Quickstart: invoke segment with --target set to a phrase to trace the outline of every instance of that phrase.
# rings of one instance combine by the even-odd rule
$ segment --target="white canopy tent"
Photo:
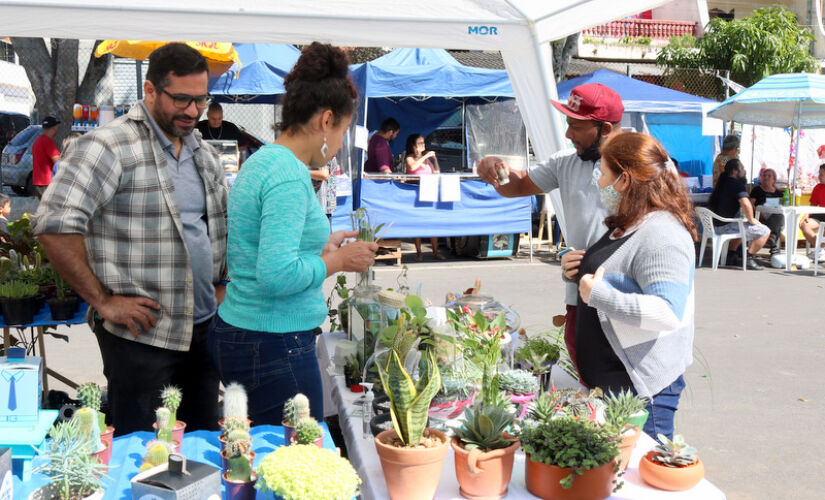
[[[89,0],[3,0],[0,4],[0,32],[5,36],[77,38],[86,39],[203,40],[269,43],[308,43],[315,40],[346,46],[432,47],[439,48],[500,50],[537,156],[543,160],[563,146],[563,123],[548,101],[556,96],[549,42],[594,26],[665,4],[668,0],[419,0],[413,2],[397,0],[307,0],[296,1],[266,0]]]

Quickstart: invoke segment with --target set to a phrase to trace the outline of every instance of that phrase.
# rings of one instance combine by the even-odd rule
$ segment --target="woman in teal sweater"
[[[375,243],[355,242],[341,246],[345,239],[353,237],[358,233],[341,231],[330,235],[329,223],[315,195],[308,168],[326,165],[342,146],[343,136],[350,124],[357,94],[348,74],[347,56],[338,48],[315,42],[304,49],[293,70],[285,77],[281,134],[274,144],[263,147],[246,161],[230,192],[228,204],[228,227],[227,264],[230,279],[225,297],[210,327],[208,341],[210,356],[224,383],[239,382],[246,388],[249,398],[249,417],[257,424],[281,424],[284,401],[301,391],[310,399],[312,416],[323,419],[323,403],[321,377],[315,354],[316,333],[328,314],[322,286],[326,277],[341,271],[364,272],[374,261]]]

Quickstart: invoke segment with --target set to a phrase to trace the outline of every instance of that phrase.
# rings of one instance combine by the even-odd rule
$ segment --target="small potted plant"
[[[539,391],[539,383],[536,377],[529,371],[518,369],[502,371],[499,375],[499,388],[506,393],[514,404],[520,405],[521,410],[516,418],[519,419],[523,418],[529,409],[529,404]]]
[[[530,371],[538,380],[540,391],[545,391],[549,383],[550,376],[553,365],[559,361],[561,348],[558,343],[546,336],[527,337],[525,335],[523,345],[516,349],[515,356],[515,361],[520,368]]]
[[[186,423],[177,419],[177,410],[179,409],[182,399],[182,392],[177,386],[167,386],[161,390],[161,399],[163,406],[169,410],[170,414],[170,424],[172,435],[172,440],[182,443],[186,425]]]
[[[232,430],[242,430],[249,432],[251,426],[251,422],[248,417],[248,398],[244,386],[236,382],[231,382],[225,388],[223,400],[223,417],[217,422],[221,430],[219,438],[222,451],[225,447],[228,435]]]
[[[102,391],[99,385],[93,382],[87,382],[79,386],[77,390],[77,396],[83,407],[92,409],[97,413],[98,423],[100,431],[100,439],[108,446],[102,457],[103,462],[107,464],[111,456],[114,427],[105,425],[105,415],[101,410]]]
[[[233,431],[226,448],[222,453],[226,460],[225,472],[221,475],[225,486],[226,494],[225,498],[229,500],[254,500],[256,494],[254,486],[257,480],[257,475],[252,469],[252,461],[254,457],[251,450],[251,439],[246,431]]]
[[[167,463],[170,455],[175,452],[174,447],[172,443],[157,439],[149,441],[146,445],[146,450],[140,467],[138,472],[143,472],[162,464]]]
[[[36,500],[54,500],[101,499],[103,495],[102,480],[108,467],[98,462],[89,450],[93,444],[79,428],[77,421],[71,420],[67,422],[59,422],[52,428],[44,457],[47,461],[34,469],[32,473],[41,473],[50,478],[50,483],[36,490],[29,498]]]
[[[319,447],[323,447],[323,430],[315,419],[310,416],[299,421],[296,426],[294,435],[292,437],[292,444],[314,444]]]
[[[646,403],[645,399],[640,397],[631,390],[627,389],[616,393],[610,392],[604,397],[605,405],[605,425],[617,435],[620,441],[621,456],[620,465],[621,470],[626,469],[630,458],[641,433],[641,428],[631,420],[634,415],[644,415]]]
[[[564,416],[543,421],[527,421],[519,436],[526,456],[525,477],[528,491],[542,499],[565,500],[602,500],[620,488],[622,483],[617,482],[619,449],[613,433],[589,420],[570,416]]]
[[[276,499],[285,500],[327,499],[342,500],[349,500],[358,496],[361,480],[349,461],[332,451],[311,445],[282,446],[265,456],[257,468],[258,484],[261,493],[272,493]]]
[[[52,319],[58,321],[66,321],[74,317],[78,309],[78,297],[72,293],[74,292],[57,271],[53,271],[55,289],[55,296],[46,300],[49,307]]]
[[[704,464],[698,456],[696,449],[686,443],[681,435],[675,435],[673,440],[669,440],[665,435],[659,434],[658,436],[660,443],[643,457],[639,465],[639,471],[642,478],[645,482],[657,488],[670,491],[681,491],[689,489],[699,483],[704,476],[705,472]]]
[[[5,283],[0,284],[0,304],[2,307],[4,322],[9,325],[25,325],[33,322],[34,315],[37,311],[36,300],[39,290],[38,285],[16,280],[12,280]]]
[[[506,495],[511,477],[515,452],[519,446],[519,441],[507,431],[514,421],[513,415],[500,406],[486,406],[478,402],[475,406],[466,408],[464,412],[465,418],[461,428],[456,429],[455,435],[451,441],[451,445],[455,453],[455,468],[461,495],[466,498],[480,498],[491,499],[500,498]]]
[[[108,465],[108,460],[106,452],[108,445],[101,440],[98,421],[98,415],[96,411],[88,407],[84,407],[77,410],[72,416],[72,420],[77,422],[78,430],[89,441],[89,452],[100,462]],[[110,457],[111,452],[107,453]]]
[[[573,389],[554,389],[550,391],[540,393],[531,403],[527,416],[531,419],[540,422],[555,418],[559,418],[564,416],[581,417],[600,424],[604,422],[604,414],[605,402],[599,397],[603,394],[598,388],[591,390],[589,394]]]
[[[351,392],[359,393],[364,390],[360,383],[362,379],[362,365],[360,358],[362,357],[360,349],[357,354],[353,354],[346,357],[344,369],[345,382]]]
[[[172,444],[176,454],[180,452],[181,441],[174,440],[173,437],[171,423],[171,411],[166,407],[162,406],[157,408],[155,411],[156,421],[153,425],[156,431],[157,440]]]
[[[310,408],[308,399],[303,393],[298,393],[292,398],[288,399],[284,405],[282,426],[284,427],[284,431],[285,445],[291,445],[293,437],[295,433],[295,429],[299,421],[310,417]]]

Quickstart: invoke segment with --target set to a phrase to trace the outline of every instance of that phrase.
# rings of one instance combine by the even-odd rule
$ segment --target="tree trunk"
[[[565,79],[570,58],[571,58],[573,50],[577,45],[579,33],[575,33],[562,40],[557,40],[552,43],[552,54],[553,70],[555,77],[557,83]]]

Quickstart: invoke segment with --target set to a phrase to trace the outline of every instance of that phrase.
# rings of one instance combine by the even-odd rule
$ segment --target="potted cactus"
[[[4,321],[7,325],[25,325],[33,322],[34,315],[37,311],[36,300],[39,290],[38,285],[17,280],[13,280],[0,284],[0,304],[3,313]]]
[[[479,403],[464,410],[465,419],[461,428],[457,429],[451,443],[455,456],[455,468],[461,495],[466,498],[475,499],[492,499],[501,498],[507,494],[513,466],[514,455],[520,443],[515,437],[507,432],[514,420],[513,415],[501,406],[487,406]]]
[[[156,421],[153,425],[156,431],[157,439],[173,445],[174,452],[179,453],[180,451],[181,441],[174,440],[171,425],[171,411],[166,407],[162,406],[157,408],[155,411]]]
[[[394,338],[399,342],[393,342],[385,361],[378,361],[377,366],[384,390],[390,399],[390,412],[394,429],[381,432],[374,439],[386,481],[390,498],[396,500],[408,500],[431,499],[437,488],[443,461],[448,450],[448,440],[446,435],[439,431],[425,428],[428,416],[429,405],[441,386],[440,374],[433,349],[427,349],[420,360],[418,380],[414,380],[403,366],[408,353],[400,348],[400,340],[404,333],[399,330]]]
[[[226,490],[225,498],[229,500],[254,500],[256,494],[255,485],[258,477],[252,469],[252,463],[254,459],[254,453],[251,449],[251,439],[248,433],[241,430],[231,432],[226,448],[221,454],[226,461],[225,468],[222,478]]]
[[[224,392],[223,403],[223,418],[219,420],[218,424],[221,429],[221,433],[219,436],[222,451],[225,447],[229,433],[234,430],[244,430],[249,432],[251,426],[251,422],[248,417],[248,399],[244,386],[236,382],[232,382],[227,385]]]
[[[108,465],[108,458],[106,452],[108,445],[101,440],[98,419],[98,413],[94,410],[88,407],[84,407],[77,410],[72,416],[72,420],[77,422],[78,431],[89,441],[89,453],[93,455],[99,462]],[[111,452],[107,454],[110,456]]]
[[[107,446],[103,456],[103,462],[107,464],[111,456],[114,427],[105,425],[105,414],[101,411],[102,391],[99,385],[93,382],[87,382],[79,386],[77,390],[77,396],[84,408],[89,408],[97,412],[98,425],[100,430],[100,438]]]
[[[634,415],[641,415],[646,417],[646,400],[627,388],[617,393],[611,392],[604,397],[605,405],[605,425],[620,439],[621,458],[619,466],[621,470],[626,469],[630,458],[641,433],[641,429],[633,419]]]
[[[54,500],[99,499],[103,497],[102,480],[108,467],[98,462],[89,450],[94,444],[79,428],[77,421],[73,419],[67,422],[59,422],[52,427],[46,451],[44,455],[46,462],[35,468],[32,473],[41,473],[50,478],[50,483],[38,489],[30,495],[29,499],[44,500]]]
[[[363,392],[363,386],[359,385],[362,378],[362,366],[361,359],[363,356],[363,351],[359,350],[357,354],[346,356],[344,370],[345,382],[351,392]]]
[[[657,488],[670,491],[680,491],[690,489],[700,482],[704,476],[705,468],[695,449],[686,443],[681,435],[676,435],[672,441],[662,434],[658,434],[660,443],[643,457],[639,465],[639,471],[642,478],[645,482]]]
[[[162,389],[161,394],[161,399],[163,406],[169,410],[170,414],[170,426],[172,434],[172,440],[181,443],[183,440],[183,435],[185,431],[186,423],[177,419],[177,410],[179,409],[182,399],[182,392],[177,386],[167,386]]]
[[[258,484],[261,493],[269,493],[282,500],[328,499],[341,500],[349,500],[356,497],[359,493],[360,478],[348,460],[329,450],[310,445],[281,446],[264,457],[257,469],[259,479]]]
[[[298,393],[294,397],[287,400],[284,405],[282,425],[284,429],[285,446],[291,444],[295,429],[299,421],[306,418],[309,418],[310,414],[309,400],[304,394]]]
[[[172,443],[157,439],[149,441],[146,445],[146,452],[144,456],[140,467],[139,472],[143,472],[162,464],[167,463],[170,455],[175,452],[174,447]]]
[[[295,428],[295,432],[291,439],[292,444],[314,444],[319,447],[323,447],[323,430],[315,419],[311,417],[300,419]]]

